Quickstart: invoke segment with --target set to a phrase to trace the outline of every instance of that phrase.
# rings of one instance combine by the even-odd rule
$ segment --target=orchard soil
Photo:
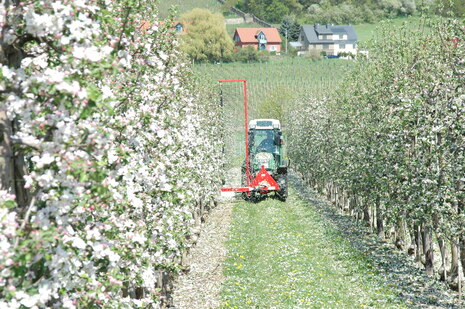
[[[173,295],[174,305],[176,309],[205,308],[218,308],[221,304],[220,294],[222,287],[222,283],[225,279],[223,272],[223,262],[227,255],[227,250],[225,246],[229,230],[233,203],[221,203],[211,211],[202,227],[201,233],[196,245],[190,251],[188,257],[189,265],[185,273],[181,274],[177,279],[174,285],[175,289]]]

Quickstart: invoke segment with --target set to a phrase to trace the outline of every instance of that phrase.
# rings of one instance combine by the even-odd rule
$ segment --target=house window
[[[345,49],[346,48],[346,44],[339,44],[339,48],[341,49]]]
[[[237,42],[241,41],[240,40],[238,35],[235,35],[234,37],[234,41]]]
[[[259,50],[265,50],[266,48],[266,44],[259,44]]]
[[[329,44],[323,44],[323,49],[329,49]]]
[[[277,50],[276,46],[272,45],[270,47],[270,51],[276,51]]]
[[[340,40],[344,39],[344,35],[343,34],[339,34],[339,38]]]
[[[182,32],[183,28],[181,24],[180,23],[175,26],[175,31],[179,33]]]

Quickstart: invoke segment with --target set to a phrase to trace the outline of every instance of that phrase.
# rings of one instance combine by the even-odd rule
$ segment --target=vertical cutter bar
[[[238,80],[218,80],[219,83],[232,82],[243,82],[244,88],[244,106],[245,128],[245,146],[246,174],[246,185],[249,186],[252,182],[252,178],[253,178],[250,172],[249,151],[249,147],[248,126],[248,112],[247,91],[247,81],[244,79],[240,79]]]
[[[246,155],[245,153],[246,167],[246,183],[249,187],[252,181],[252,176],[250,172],[249,148],[248,124],[248,111],[247,90],[247,81],[245,80],[243,81],[244,85],[244,107],[245,127],[245,149]]]

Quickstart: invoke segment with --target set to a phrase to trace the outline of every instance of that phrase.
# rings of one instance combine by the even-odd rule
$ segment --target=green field
[[[409,17],[402,17],[381,21],[379,23],[371,24],[364,24],[354,25],[355,30],[360,42],[362,43],[367,41],[375,37],[380,30],[383,25],[390,27],[397,27],[395,28],[401,27],[405,30],[414,30],[419,28],[423,25],[421,17],[415,16]]]
[[[222,5],[216,0],[160,0],[158,3],[159,8],[161,17],[167,17],[169,13],[169,9],[174,6],[177,6],[178,16],[195,8],[200,8],[207,9],[213,12],[218,13],[222,13]]]
[[[274,59],[265,62],[245,63],[195,64],[193,69],[202,79],[206,79],[213,83],[221,79],[246,79],[248,83],[249,108],[253,116],[258,116],[259,105],[265,101],[269,100],[279,92],[281,94],[284,92],[289,94],[289,99],[294,99],[302,95],[318,97],[331,93],[342,80],[345,72],[354,63],[349,60],[334,59],[330,60],[328,59],[316,61],[304,58],[297,57],[293,58]],[[240,85],[223,85],[224,96],[229,94],[242,100],[241,93],[242,89]]]

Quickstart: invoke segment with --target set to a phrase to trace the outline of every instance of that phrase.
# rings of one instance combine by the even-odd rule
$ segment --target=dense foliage
[[[161,269],[176,269],[182,252],[187,245],[186,238],[194,224],[193,215],[199,204],[211,201],[217,189],[216,168],[219,164],[221,146],[216,133],[219,113],[206,90],[196,86],[182,57],[177,50],[176,36],[170,28],[171,21],[159,22],[153,1],[136,0],[114,1],[77,0],[73,1],[42,0],[23,3],[7,2],[1,6],[1,26],[0,116],[2,123],[1,158],[8,149],[15,152],[11,160],[1,161],[2,182],[9,169],[25,173],[24,179],[7,178],[0,193],[0,308],[41,307],[68,308],[130,308],[155,306],[161,299],[155,286]],[[135,298],[130,292],[139,287],[145,292]],[[26,194],[19,195],[23,187],[27,188]]]
[[[441,1],[443,0],[376,0],[372,1],[362,0],[353,1],[345,0],[287,0],[283,1],[273,0],[238,0],[238,7],[259,17],[270,22],[281,22],[284,15],[297,15],[302,24],[311,24],[315,23],[326,24],[356,24],[364,22],[373,22],[382,18],[409,15],[419,12],[441,12],[441,14],[454,14],[458,16],[463,16],[464,11],[463,0]]]
[[[281,24],[279,28],[279,33],[280,33],[282,37],[287,38],[288,41],[298,41],[298,38],[300,34],[300,30],[301,26],[296,20],[295,17],[291,16],[285,16],[282,20]]]
[[[269,59],[270,54],[267,50],[260,51],[252,46],[246,46],[248,47],[237,48],[237,50],[233,55],[231,60],[244,62],[248,63],[253,62],[258,62],[265,61]]]
[[[217,13],[213,13],[208,10],[202,9],[195,9],[182,15],[180,19],[184,24],[187,30],[186,34],[182,35],[182,40],[181,49],[193,60],[197,62],[212,62],[224,60],[225,61],[231,60],[234,44],[232,39],[227,32],[222,14]]]
[[[463,78],[465,71],[465,28],[462,22],[440,20],[412,33],[400,29],[386,28],[381,36],[369,47],[369,57],[365,59],[359,58],[357,67],[346,80],[335,97],[324,100],[307,99],[295,106],[291,115],[290,142],[289,152],[295,168],[319,189],[327,194],[342,208],[353,213],[375,227],[381,237],[392,237],[399,248],[411,247],[416,252],[417,260],[423,262],[429,275],[438,270],[434,269],[433,232],[441,250],[443,278],[451,276],[456,285],[461,250],[462,265],[465,265],[465,178],[465,91]],[[445,260],[450,257],[450,269],[447,273]],[[446,247],[446,242],[451,244],[450,255]]]

